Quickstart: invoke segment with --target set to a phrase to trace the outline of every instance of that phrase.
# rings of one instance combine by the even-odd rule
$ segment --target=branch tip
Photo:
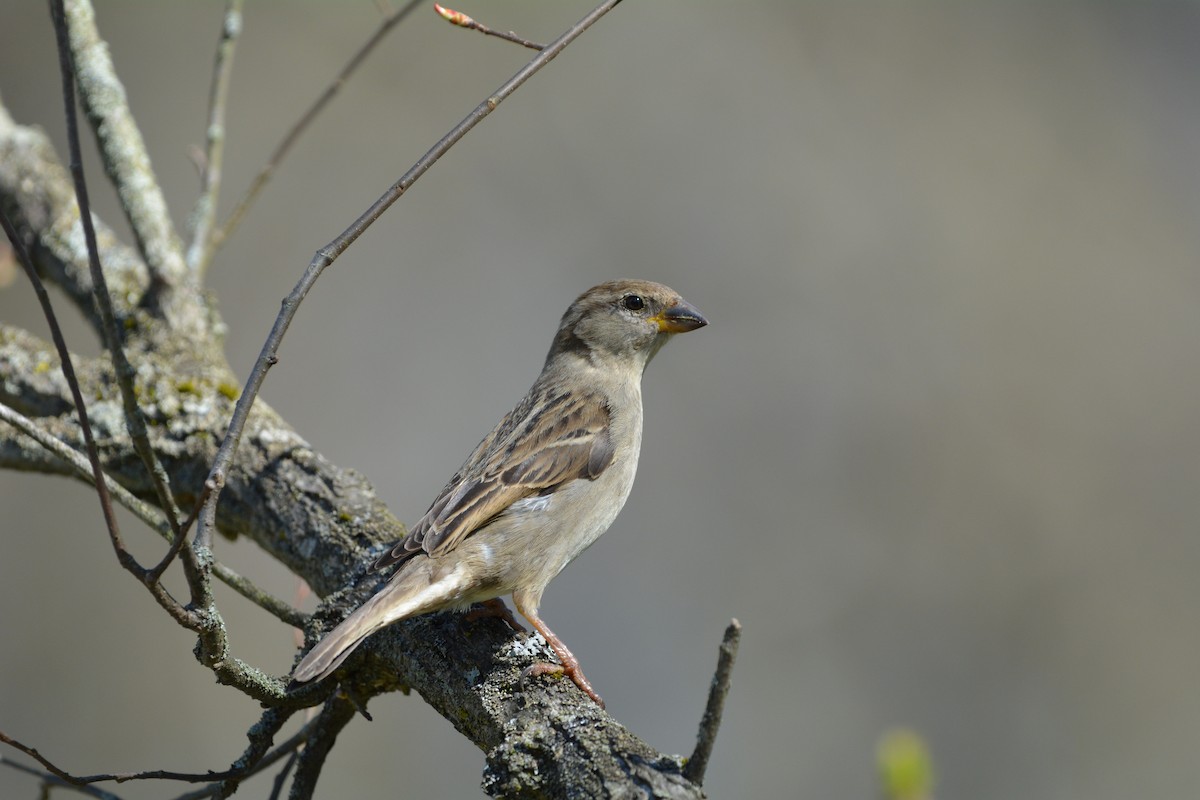
[[[696,746],[683,771],[685,777],[697,785],[702,785],[708,763],[722,719],[725,701],[731,686],[732,671],[740,641],[742,626],[735,617],[726,628],[719,650],[718,664],[711,684],[705,711],[699,727]]]
[[[451,24],[460,27],[471,30],[476,30],[486,35],[493,36],[515,43],[534,50],[541,51],[544,46],[523,38],[511,31],[505,32],[495,30],[477,21],[465,13],[444,7],[435,2],[434,9],[438,15]]]

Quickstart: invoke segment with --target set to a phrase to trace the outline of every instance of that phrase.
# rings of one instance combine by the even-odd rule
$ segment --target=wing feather
[[[517,501],[536,494],[548,494],[569,481],[597,478],[613,461],[614,447],[610,434],[611,410],[603,395],[596,393],[571,393],[560,390],[532,391],[477,447],[404,540],[397,543],[373,565],[376,570],[404,561],[421,551],[435,556],[451,551],[466,538]]]

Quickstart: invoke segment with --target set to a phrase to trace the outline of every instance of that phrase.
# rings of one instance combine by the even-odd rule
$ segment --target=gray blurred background
[[[944,798],[1191,797],[1200,747],[1200,224],[1200,7],[1193,3],[628,2],[601,22],[461,143],[329,271],[302,308],[263,394],[322,453],[367,474],[400,517],[413,522],[472,446],[529,386],[564,307],[585,287],[616,276],[648,277],[672,285],[711,317],[711,327],[673,343],[646,374],[647,429],[638,485],[614,529],[548,589],[543,616],[576,652],[615,716],[663,751],[690,753],[723,627],[736,615],[745,637],[708,783],[712,797],[875,797],[874,748],[885,730],[910,725],[928,738]],[[259,711],[195,664],[191,642],[114,563],[93,495],[64,479],[0,473],[0,726],[74,771],[225,768]],[[244,377],[285,295],[311,258],[451,126],[530,57],[526,50],[444,25],[428,8],[395,32],[302,142],[212,267],[233,365]],[[229,111],[226,211],[287,127],[377,24],[370,2],[249,3]],[[187,148],[202,141],[210,66],[222,5],[106,2],[98,13],[176,219],[182,224],[198,189]],[[339,739],[322,781],[324,797],[476,797],[483,757],[417,697],[383,697]],[[52,35],[43,3],[6,1],[0,29],[0,95],[18,121],[46,126],[64,153]],[[279,674],[291,667],[294,634],[228,592],[220,596],[238,656]],[[488,24],[549,41],[589,5],[514,1],[461,6]],[[249,543],[220,544],[219,557],[283,597],[295,596],[296,581]],[[47,335],[21,278],[0,292],[0,317]],[[0,769],[0,796],[35,797],[32,779]],[[128,798],[176,796],[174,785],[114,786]],[[129,539],[147,559],[163,546],[129,521]],[[111,191],[93,184],[100,214],[118,224]],[[97,349],[77,323],[68,334],[79,352]],[[270,781],[256,780],[238,796],[266,797]]]

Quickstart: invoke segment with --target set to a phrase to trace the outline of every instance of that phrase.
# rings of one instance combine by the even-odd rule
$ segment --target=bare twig
[[[52,785],[63,787],[100,800],[122,800],[119,796],[103,790],[97,787],[85,785],[75,785],[47,771],[38,770],[0,755],[0,764],[21,772],[34,776],[40,779],[44,788]],[[48,796],[48,791],[43,793],[43,796]]]
[[[186,277],[186,269],[179,241],[172,225],[166,203],[153,172],[144,141],[130,111],[124,89],[116,75],[106,43],[101,38],[96,27],[94,12],[88,0],[68,0],[65,10],[70,34],[70,46],[79,74],[83,104],[100,144],[105,168],[116,189],[140,250],[151,272],[158,280],[152,281],[151,292],[159,292],[182,284]]]
[[[308,623],[308,616],[287,603],[260,589],[251,581],[219,562],[214,562],[213,571],[215,576],[242,596],[290,626],[302,628]],[[93,476],[86,457],[40,428],[32,420],[0,402],[0,420],[11,425],[72,466],[80,477],[90,482]],[[141,500],[105,474],[104,480],[113,499],[134,514],[138,519],[157,532],[170,544],[173,535],[160,510]]]
[[[264,770],[298,748],[312,736],[322,718],[315,718],[273,751],[268,752],[272,737],[287,720],[292,712],[276,710],[268,710],[258,724],[252,728],[252,743],[231,769],[219,772],[189,773],[164,770],[151,770],[133,773],[105,773],[75,776],[58,767],[35,748],[25,744],[0,731],[0,741],[33,758],[55,777],[74,787],[85,787],[91,784],[111,781],[119,783],[138,780],[166,780],[190,783],[210,782],[210,786],[185,795],[179,799],[208,797],[219,793],[225,788],[235,788],[236,784]],[[41,775],[38,771],[4,760],[11,766]],[[105,792],[99,796],[112,797]]]
[[[209,103],[209,116],[206,134],[206,149],[203,161],[201,191],[192,213],[192,236],[186,257],[188,268],[202,274],[213,253],[212,238],[217,208],[222,169],[225,138],[225,116],[236,43],[243,25],[242,10],[244,0],[228,0],[223,20],[221,39],[216,52]]]
[[[60,358],[62,371],[70,389],[79,420],[91,469],[92,480],[98,495],[111,542],[120,564],[148,588],[157,601],[181,624],[196,624],[188,611],[180,606],[159,583],[145,584],[146,571],[126,549],[115,515],[82,395],[69,352],[45,288],[7,215],[0,208],[0,223],[13,245],[14,250],[34,289],[50,327],[52,338]]]
[[[495,30],[479,22],[465,13],[443,7],[435,2],[434,7],[436,12],[444,19],[453,25],[467,29],[474,30],[486,35],[493,36],[521,45],[527,48],[540,51],[544,46],[523,38],[511,31],[505,32]]]
[[[294,144],[391,29],[405,19],[423,0],[411,0],[401,8],[387,13],[374,33],[353,56],[321,94],[286,134],[269,157],[267,162],[254,178],[249,187],[220,227],[213,231],[209,245],[209,258],[237,228],[250,207]],[[203,262],[199,269],[204,269]]]
[[[52,15],[57,37],[65,115],[70,153],[70,167],[86,243],[96,305],[100,313],[103,334],[112,359],[122,398],[126,426],[135,449],[147,469],[160,504],[173,531],[177,543],[183,541],[179,534],[178,514],[169,486],[169,479],[150,444],[143,416],[137,401],[133,383],[136,373],[125,354],[100,259],[84,175],[75,106],[75,67],[69,44],[69,36],[62,0],[52,0]],[[170,560],[165,558],[161,565],[138,577],[145,583],[156,583]],[[171,556],[179,550],[176,546],[167,554]]]
[[[343,695],[334,694],[329,699],[320,712],[310,724],[313,729],[309,736],[309,740],[299,757],[292,786],[291,797],[300,800],[311,798],[323,765],[339,733],[357,714],[356,706]]]
[[[594,23],[619,4],[621,0],[605,0],[536,56],[444,136],[343,233],[317,252],[302,277],[285,300],[238,401],[227,432],[206,481],[209,496],[200,515],[196,541],[198,547],[210,547],[215,526],[216,505],[253,402],[257,396],[268,371],[278,360],[278,348],[301,302],[324,270],[451,148],[533,75],[540,70]]]
[[[78,66],[75,59],[63,0],[52,0],[51,6],[58,47],[67,130],[71,156],[71,169],[86,242],[94,294],[122,396],[125,420],[134,448],[146,467],[173,536],[173,542],[159,564],[148,570],[141,566],[124,545],[111,504],[74,372],[64,374],[71,386],[93,463],[95,480],[113,547],[122,566],[136,577],[173,619],[199,636],[203,663],[216,669],[219,676],[239,673],[239,663],[226,657],[228,647],[224,627],[212,597],[210,577],[211,558],[202,563],[185,539],[179,526],[179,515],[169,488],[167,475],[150,444],[133,386],[135,372],[125,356],[100,262],[83,172],[74,95]],[[192,606],[186,609],[162,585],[160,578],[173,559],[180,553]],[[92,58],[111,67],[105,47],[100,47],[101,53]],[[64,370],[70,364],[64,341],[60,349]],[[89,8],[81,17],[83,28],[91,17]],[[31,279],[39,281],[30,261],[28,269]],[[126,121],[136,135],[137,129],[130,116]],[[49,318],[52,312],[47,299],[45,307]]]
[[[685,777],[698,785],[702,784],[721,721],[724,706],[731,684],[731,675],[740,641],[741,624],[734,618],[726,629],[719,651],[718,664],[713,678],[705,711],[700,725],[695,749],[684,768],[683,773]]]
[[[232,776],[220,782],[214,783],[195,791],[183,794],[174,800],[199,800],[206,797],[227,797],[236,791],[243,781],[266,770],[285,756],[290,756],[289,763],[295,758],[295,751],[309,739],[315,727],[315,720],[310,720],[294,735],[273,750],[268,751],[274,736],[291,716],[291,712],[273,709],[266,711],[248,733],[250,743],[242,755],[231,767]]]
[[[286,783],[287,779],[298,760],[298,752],[292,752],[283,767],[275,777],[268,800],[278,800]]]
[[[198,563],[195,552],[186,543],[186,532],[194,522],[197,511],[195,508],[181,526],[178,520],[178,512],[171,497],[170,505],[163,511],[172,534],[169,540],[170,546],[158,564],[148,570],[146,579],[157,582],[169,566],[180,553],[185,553],[183,563],[193,601],[197,603],[204,603],[209,594],[202,568]],[[153,465],[162,469],[156,457]]]
[[[261,589],[251,581],[223,564],[214,561],[213,566],[214,575],[241,596],[271,614],[284,623],[294,628],[302,629],[309,623],[309,616],[282,600]]]
[[[115,775],[111,778],[104,778],[97,776],[86,776],[78,777],[64,771],[44,756],[35,748],[28,746],[0,731],[0,741],[24,753],[34,759],[56,777],[74,786],[79,786],[94,782],[98,780],[115,779]]]

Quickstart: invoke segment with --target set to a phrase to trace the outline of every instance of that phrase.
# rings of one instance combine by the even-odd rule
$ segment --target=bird
[[[554,577],[610,527],[631,491],[639,458],[643,425],[641,379],[646,366],[672,336],[708,325],[708,319],[670,287],[650,281],[625,279],[602,283],[580,294],[563,315],[540,374],[525,396],[475,448],[409,533],[371,564],[372,572],[397,567],[387,583],[307,652],[292,672],[293,685],[318,681],[332,674],[368,636],[395,622],[436,611],[465,610],[480,602],[497,615],[508,614],[500,597],[511,594],[515,608],[545,640],[562,664],[534,664],[524,675],[563,673],[600,706],[605,705],[583,673],[575,656],[541,619],[538,611],[544,590]]]

